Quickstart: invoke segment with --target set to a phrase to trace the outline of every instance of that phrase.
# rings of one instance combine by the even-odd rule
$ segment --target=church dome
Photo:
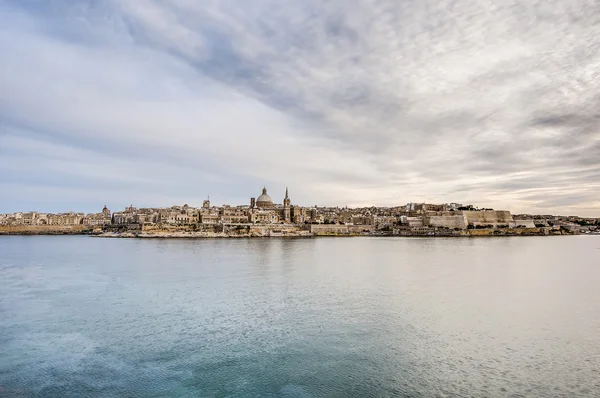
[[[266,187],[264,187],[262,191],[262,194],[257,198],[256,202],[256,206],[259,207],[273,207],[273,203],[271,198],[267,193]]]

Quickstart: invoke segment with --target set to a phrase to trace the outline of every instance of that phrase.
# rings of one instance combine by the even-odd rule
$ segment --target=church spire
[[[286,185],[285,197],[283,201],[283,214],[284,222],[289,223],[291,220],[291,201],[289,198],[288,192],[288,188]]]

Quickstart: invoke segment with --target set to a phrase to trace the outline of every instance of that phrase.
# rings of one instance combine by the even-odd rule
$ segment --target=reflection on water
[[[0,237],[0,396],[187,396],[388,397],[474,396],[595,397],[600,389],[600,264],[596,261],[600,237],[569,237],[491,238],[480,239],[376,238],[162,240],[106,239],[79,237]]]

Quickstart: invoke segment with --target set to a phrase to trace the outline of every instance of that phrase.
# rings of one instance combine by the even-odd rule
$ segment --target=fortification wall
[[[266,224],[264,225],[251,225],[249,228],[249,233],[253,236],[297,236],[308,232],[293,224]]]
[[[488,210],[486,211],[464,211],[463,214],[466,218],[468,224],[477,225],[493,225],[504,224],[509,225],[513,220],[511,213],[508,211],[492,211]]]
[[[349,233],[362,233],[375,231],[375,229],[376,229],[374,225],[347,225]]]
[[[361,234],[371,232],[376,230],[375,225],[347,225],[325,224],[311,224],[308,226],[311,234],[316,235],[346,235]]]
[[[313,234],[349,234],[349,229],[347,225],[325,224],[309,224],[309,231]]]
[[[514,228],[520,226],[522,226],[526,228],[536,228],[534,220],[528,219],[524,220],[515,220],[509,224],[511,226],[510,227]]]
[[[433,227],[444,227],[453,229],[456,228],[464,229],[467,228],[467,220],[465,215],[433,215],[426,217],[425,222],[428,226]]]
[[[191,227],[190,229],[189,226],[182,226],[167,224],[146,224],[142,226],[142,231],[145,233],[163,233],[180,232],[184,232],[191,231]]]
[[[525,236],[544,235],[548,235],[548,232],[546,228],[521,228],[517,229],[505,228],[503,229],[473,229],[462,232],[466,236]]]
[[[0,226],[0,235],[52,235],[75,234],[83,234],[91,231],[92,227],[86,225],[82,225],[77,225],[68,226],[58,225],[4,225]]]
[[[424,221],[422,217],[407,217],[406,221],[409,226],[412,227],[423,227],[424,225]]]

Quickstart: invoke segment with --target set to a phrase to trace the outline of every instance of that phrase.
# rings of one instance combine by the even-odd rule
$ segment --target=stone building
[[[222,223],[248,223],[249,219],[246,209],[241,208],[225,206],[220,211],[220,218]]]
[[[163,224],[178,225],[187,225],[191,223],[191,222],[198,217],[194,217],[194,210],[188,212],[189,208],[184,209],[184,208],[178,206],[174,206],[168,209],[160,209],[159,212],[158,222]],[[150,222],[147,219],[146,222]]]
[[[311,221],[312,217],[313,209],[304,208],[300,206],[294,205],[295,206],[290,205],[290,212],[291,222],[297,224],[302,224]]]
[[[83,213],[79,213],[69,212],[70,213],[52,214],[47,214],[47,221],[48,225],[78,225],[83,223],[83,219],[84,217]]]
[[[254,223],[291,223],[293,218],[300,219],[303,217],[295,211],[292,215],[293,210],[291,204],[291,200],[289,196],[288,188],[286,187],[285,195],[283,201],[283,205],[278,205],[274,204],[270,196],[268,195],[266,187],[263,187],[261,195],[255,199],[251,197],[250,206],[247,211],[247,217],[249,222]]]
[[[130,213],[122,212],[116,212],[112,214],[112,224],[129,224],[134,222],[134,215]]]
[[[280,222],[280,217],[277,211],[269,210],[264,210],[258,209],[251,212],[249,219],[251,223],[264,224],[275,224]]]
[[[21,222],[22,225],[36,225],[38,224],[39,214],[38,212],[25,212],[27,213],[22,213]]]
[[[217,224],[219,220],[219,215],[217,214],[206,212],[201,212],[199,218],[200,216],[200,223],[203,224],[208,224],[212,225],[213,224]]]
[[[82,222],[84,225],[93,226],[101,226],[106,225],[111,223],[111,213],[107,206],[105,205],[100,213],[91,213],[84,216]]]

